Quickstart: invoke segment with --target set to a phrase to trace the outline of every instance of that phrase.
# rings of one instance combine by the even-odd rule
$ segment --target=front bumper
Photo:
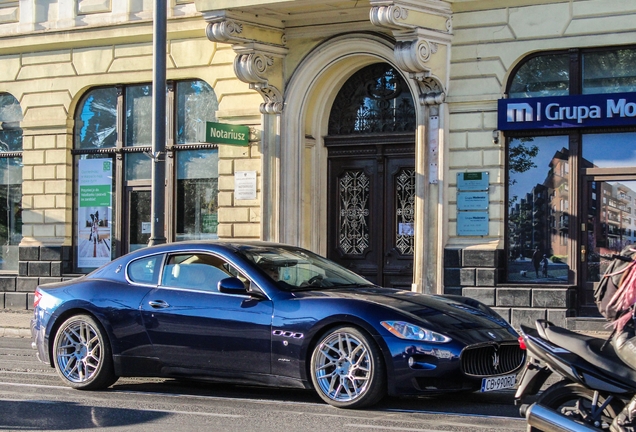
[[[496,344],[478,344],[467,347],[457,341],[441,344],[431,344],[402,340],[394,337],[384,339],[391,357],[387,360],[388,384],[388,393],[392,396],[412,396],[455,392],[460,391],[474,391],[480,389],[483,378],[513,374],[524,364],[523,360],[525,356],[521,354],[520,360],[514,360],[519,364],[497,372],[492,371],[478,375],[467,374],[464,369],[467,365],[462,363],[462,357],[468,351],[477,351]],[[518,344],[516,340],[499,342],[509,347],[514,344]]]

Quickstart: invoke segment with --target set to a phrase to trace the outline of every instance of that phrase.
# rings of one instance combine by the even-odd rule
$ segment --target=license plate
[[[513,375],[499,376],[500,377],[486,378],[482,379],[481,392],[485,392],[504,389],[513,388],[516,384],[516,374],[511,374]]]

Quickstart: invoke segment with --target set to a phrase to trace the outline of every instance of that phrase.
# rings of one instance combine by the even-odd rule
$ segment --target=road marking
[[[443,414],[452,415],[460,417],[476,417],[488,419],[518,420],[525,422],[525,419],[518,417],[501,416],[482,414],[463,413],[445,412],[435,411],[419,410],[397,409],[386,409],[385,412],[409,413],[424,414],[429,414],[433,415],[442,413]]]
[[[444,432],[443,430],[433,429],[410,428],[396,427],[381,426],[361,424],[345,424],[344,427],[355,428],[373,429],[384,430],[394,430],[405,431],[426,432]]]
[[[246,417],[242,415],[228,414],[222,414],[202,412],[183,411],[177,410],[146,409],[142,409],[142,411],[147,412],[154,412],[172,414],[181,414],[203,416],[215,417],[234,418],[241,418]],[[61,403],[61,402],[53,400],[45,400],[37,399],[39,400],[19,399],[1,399],[4,401],[24,403],[25,402],[29,403],[42,404],[52,404],[50,405]]]
[[[217,400],[239,400],[243,402],[276,405],[317,406],[331,408],[328,404],[307,402],[270,400],[250,398],[240,398],[228,396],[223,397],[219,396],[200,395],[177,393],[152,392],[142,391],[120,390],[110,388],[108,392],[157,397],[162,396],[169,398],[187,398]],[[517,417],[498,416],[479,414],[461,413],[441,411],[397,409],[392,409],[380,409],[374,412],[378,414],[385,413],[399,413],[452,416],[463,417],[476,417],[488,419],[503,420],[511,420],[525,423],[525,419]],[[0,385],[20,387],[44,388],[76,391],[67,386],[1,382]],[[345,417],[351,419],[350,415],[331,414],[323,413],[313,413],[313,415],[330,415],[336,417]],[[414,430],[426,432],[440,432],[439,430],[413,429]],[[147,410],[152,411],[165,412],[160,410]],[[166,411],[178,413],[177,411]],[[380,425],[376,427],[382,429]]]
[[[23,387],[44,388],[59,389],[72,390],[70,387],[66,386],[44,385],[38,384],[14,383],[6,382],[0,382],[0,385],[14,386],[19,387]]]

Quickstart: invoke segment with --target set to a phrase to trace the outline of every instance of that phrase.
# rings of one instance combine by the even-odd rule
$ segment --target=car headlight
[[[381,325],[394,335],[402,339],[439,343],[446,343],[451,341],[452,339],[444,335],[421,327],[407,322],[399,321],[382,321]]]

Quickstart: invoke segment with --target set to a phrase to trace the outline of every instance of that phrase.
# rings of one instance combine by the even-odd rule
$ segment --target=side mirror
[[[243,282],[239,279],[235,277],[231,277],[220,280],[218,283],[218,291],[222,293],[233,294],[240,294],[244,295],[248,294],[247,290]]]

